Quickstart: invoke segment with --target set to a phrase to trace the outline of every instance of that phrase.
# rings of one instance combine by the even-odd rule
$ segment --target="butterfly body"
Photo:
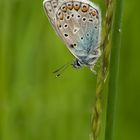
[[[45,0],[43,3],[46,13],[55,30],[65,43],[67,47],[70,51],[76,58],[76,62],[72,65],[77,68],[81,67],[83,65],[88,66],[91,68],[94,66],[100,55],[99,43],[100,39],[101,23],[101,14],[99,8],[93,3],[87,0]]]

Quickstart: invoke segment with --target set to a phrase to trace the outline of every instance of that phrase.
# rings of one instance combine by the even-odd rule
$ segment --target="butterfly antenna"
[[[55,75],[56,73],[56,77],[62,76],[60,75],[73,63],[71,62],[68,63],[62,66],[53,72]]]

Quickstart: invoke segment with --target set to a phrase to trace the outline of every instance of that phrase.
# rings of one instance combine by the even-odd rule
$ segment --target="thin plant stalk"
[[[109,85],[108,90],[107,107],[106,123],[105,136],[105,140],[112,140],[116,139],[114,137],[115,119],[116,102],[118,90],[118,86],[119,62],[120,51],[121,43],[121,32],[122,14],[122,10],[123,0],[114,0],[114,15],[113,19],[112,34],[112,46],[111,51],[110,64]]]
[[[109,140],[113,140],[114,127],[115,107],[115,103],[117,91],[118,71],[119,62],[120,40],[121,34],[120,36],[121,24],[122,4],[122,0],[105,0],[106,8],[106,16],[104,19],[102,31],[102,42],[101,47],[102,51],[102,55],[100,63],[100,69],[97,76],[97,77],[96,100],[92,118],[92,135],[91,139],[94,140],[101,139]],[[111,58],[110,56],[111,53]],[[109,74],[109,79],[108,77]]]

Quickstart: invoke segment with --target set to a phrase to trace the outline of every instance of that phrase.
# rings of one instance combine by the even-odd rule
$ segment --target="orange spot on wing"
[[[82,12],[87,12],[89,8],[90,7],[86,4],[82,4],[81,9]]]
[[[98,15],[97,14],[97,12],[95,11],[91,11],[90,14],[94,16]]]
[[[77,12],[80,8],[80,4],[75,3],[74,6],[74,8]]]
[[[68,9],[71,10],[73,9],[73,3],[68,3],[67,6]]]
[[[64,17],[63,14],[59,17],[61,21],[62,19],[63,21]]]
[[[61,8],[62,11],[65,12],[67,11],[67,6],[65,5],[64,4]]]

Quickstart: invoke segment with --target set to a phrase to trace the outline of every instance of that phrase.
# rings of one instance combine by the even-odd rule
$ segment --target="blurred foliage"
[[[44,13],[42,6],[42,1],[32,0],[29,1],[25,0],[0,0],[0,86],[0,140],[79,140],[85,140],[89,139],[90,125],[90,114],[95,98],[96,77],[91,71],[86,68],[80,70],[76,70],[72,68],[68,68],[62,76],[56,79],[52,72],[57,68],[73,59],[72,55],[68,51],[64,44],[56,35],[49,23]],[[117,104],[116,136],[116,140],[133,140],[140,139],[140,110],[139,108],[140,104],[139,100],[140,96],[140,73],[140,55],[138,54],[140,50],[139,27],[140,23],[138,7],[140,3],[138,0],[130,1],[125,0],[124,3],[123,30],[122,46],[121,50],[120,67],[119,90]],[[101,7],[103,7],[103,1],[99,0]]]

